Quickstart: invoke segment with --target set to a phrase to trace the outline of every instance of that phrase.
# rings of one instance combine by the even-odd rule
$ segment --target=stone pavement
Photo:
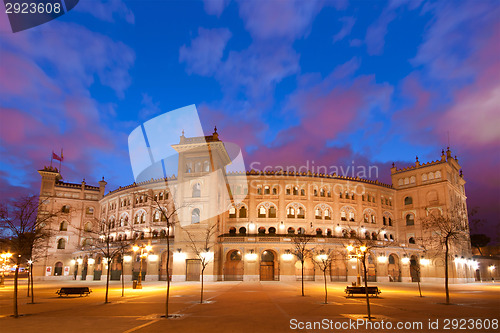
[[[205,296],[207,303],[199,304],[199,282],[175,282],[171,290],[171,313],[181,315],[177,318],[166,320],[160,316],[165,313],[165,282],[145,282],[142,290],[132,290],[128,282],[125,292],[125,297],[121,297],[121,286],[119,282],[112,282],[110,290],[110,304],[104,304],[104,281],[39,282],[35,286],[36,304],[27,304],[25,280],[20,288],[19,307],[22,318],[12,319],[12,286],[9,280],[5,288],[0,288],[0,332],[229,332],[454,332],[499,332],[500,318],[500,284],[482,283],[451,285],[451,300],[454,305],[444,305],[444,292],[442,284],[423,284],[423,298],[418,297],[417,284],[401,283],[375,283],[382,291],[380,298],[370,298],[372,313],[376,318],[369,328],[361,319],[366,313],[366,300],[362,297],[346,298],[343,291],[347,282],[328,283],[329,304],[323,304],[324,291],[322,282],[306,282],[306,296],[300,296],[300,282],[218,282],[205,284]],[[61,286],[89,286],[94,292],[88,297],[58,297],[54,292]]]

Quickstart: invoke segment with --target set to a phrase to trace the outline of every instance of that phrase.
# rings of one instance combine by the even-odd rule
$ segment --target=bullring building
[[[433,211],[444,214],[458,204],[465,209],[466,198],[460,164],[447,149],[436,162],[420,163],[401,169],[391,167],[392,185],[364,179],[333,174],[277,170],[267,171],[226,172],[225,166],[230,162],[224,145],[216,131],[210,136],[187,138],[182,133],[178,144],[172,146],[179,154],[177,175],[160,179],[154,179],[121,187],[105,193],[106,181],[102,180],[95,186],[82,182],[77,184],[62,181],[58,169],[46,167],[38,171],[42,178],[40,194],[48,208],[58,212],[50,227],[54,231],[43,250],[47,252],[35,265],[35,275],[44,279],[105,280],[107,269],[102,253],[97,250],[105,232],[112,246],[123,246],[123,251],[112,258],[109,279],[130,281],[140,274],[146,281],[165,280],[170,276],[173,281],[200,281],[201,263],[193,248],[193,242],[205,243],[213,258],[205,271],[205,279],[211,281],[293,281],[301,278],[301,264],[293,254],[294,240],[298,235],[310,235],[309,247],[336,251],[336,258],[328,270],[330,281],[355,281],[360,269],[357,260],[350,258],[345,247],[355,239],[370,239],[379,245],[368,253],[368,281],[438,281],[444,277],[444,257],[431,254],[420,242],[426,238],[421,222]],[[475,281],[479,265],[471,259],[470,243],[465,241],[452,247],[452,256],[461,259],[449,262],[451,282]],[[304,264],[305,280],[323,280],[323,274],[309,258]],[[133,245],[151,245],[150,250],[142,256],[132,250]],[[175,224],[169,228],[159,208],[171,213],[170,220]],[[170,256],[170,272],[166,268],[167,256]],[[173,208],[179,200],[185,203],[182,207]],[[208,229],[215,231],[206,240]],[[170,254],[166,250],[167,239],[170,243]],[[213,208],[221,205],[225,206],[221,211]]]

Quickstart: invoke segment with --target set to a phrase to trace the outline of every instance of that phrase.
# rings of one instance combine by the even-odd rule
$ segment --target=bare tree
[[[161,219],[165,224],[167,228],[167,252],[166,261],[167,283],[167,288],[165,302],[165,318],[168,319],[169,317],[169,308],[170,288],[171,284],[170,267],[170,254],[171,242],[170,238],[175,226],[177,223],[177,215],[181,209],[185,208],[190,206],[187,204],[182,204],[176,203],[172,200],[167,201],[167,207],[163,207],[158,197],[149,195],[153,206],[157,208],[161,215]]]
[[[428,230],[429,232],[426,238],[428,241],[431,248],[438,255],[444,256],[445,270],[445,292],[446,296],[445,300],[445,304],[450,304],[449,285],[449,268],[450,252],[454,247],[457,248],[464,244],[469,245],[468,228],[467,216],[462,208],[457,205],[456,207],[447,213],[447,215],[437,214],[430,213],[427,218],[423,220],[422,225],[423,230]]]
[[[326,273],[331,267],[332,264],[336,257],[336,252],[331,249],[326,249],[323,247],[313,249],[311,257],[313,261],[319,268],[323,273],[324,280],[324,284],[325,296],[324,304],[328,304],[327,276]]]
[[[312,251],[308,246],[312,239],[312,236],[304,233],[300,233],[302,234],[295,235],[293,239],[293,247],[291,252],[297,257],[301,264],[301,295],[305,297],[304,286],[304,264],[307,259],[311,257]]]
[[[378,236],[384,233],[385,229],[383,228],[378,230],[374,235],[372,232],[372,237],[370,240],[368,237],[364,238],[353,230],[351,230],[349,239],[347,247],[348,253],[352,253],[362,264],[363,270],[363,274],[365,289],[365,295],[367,307],[367,316],[368,320],[374,319],[371,315],[370,302],[369,298],[368,285],[368,275],[367,262],[366,264],[367,257],[370,253],[370,251],[376,248],[382,248],[387,246],[384,241],[378,240]]]
[[[12,259],[16,266],[15,270],[14,285],[14,294],[13,303],[14,317],[18,318],[18,286],[19,268],[24,260],[32,260],[40,256],[44,253],[43,249],[51,235],[51,231],[50,227],[52,219],[56,217],[57,213],[48,211],[45,200],[34,195],[27,195],[8,202],[4,202],[0,203],[0,234],[4,237],[6,242],[14,254]],[[31,288],[32,303],[34,303],[33,280],[31,276],[30,280]],[[32,269],[32,262],[30,265],[30,272]]]
[[[201,282],[200,303],[203,303],[204,277],[204,272],[207,266],[212,262],[214,258],[214,254],[213,249],[215,245],[214,237],[217,231],[217,224],[207,225],[207,227],[202,231],[202,235],[195,235],[195,231],[189,231],[185,228],[183,229],[186,233],[189,239],[191,248],[200,261],[201,267]]]
[[[109,291],[110,273],[112,261],[119,255],[121,255],[122,265],[122,276],[123,278],[123,256],[126,251],[130,249],[130,245],[134,240],[132,236],[130,239],[114,239],[111,234],[114,233],[115,221],[110,219],[106,220],[104,219],[100,221],[98,219],[94,219],[96,222],[92,228],[88,228],[84,226],[83,230],[79,229],[82,233],[82,235],[85,240],[84,250],[87,250],[92,253],[102,255],[106,263],[106,281],[105,304],[109,303]],[[128,224],[132,235],[133,227],[131,223]],[[122,295],[124,286],[122,278]]]

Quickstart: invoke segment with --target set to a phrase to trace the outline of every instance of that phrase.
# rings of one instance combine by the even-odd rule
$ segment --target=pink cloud
[[[187,72],[206,76],[212,75],[220,65],[226,45],[231,36],[231,32],[227,29],[209,29],[199,28],[197,37],[191,41],[191,45],[189,46],[184,45],[180,48],[179,55],[179,62],[187,62]]]
[[[240,15],[245,22],[246,29],[257,39],[280,38],[286,38],[293,39],[304,36],[310,28],[312,20],[321,10],[324,4],[322,1],[311,0],[309,1],[288,0],[290,1],[242,1],[239,3],[240,7]]]
[[[127,23],[134,24],[135,22],[135,17],[131,9],[125,5],[125,3],[120,0],[111,0],[103,2],[97,1],[80,1],[78,5],[75,8],[76,11],[87,13],[103,21],[110,22],[115,22],[117,18],[124,19]]]
[[[207,14],[212,15],[219,17],[227,6],[229,4],[230,0],[204,0],[204,8],[207,13]]]

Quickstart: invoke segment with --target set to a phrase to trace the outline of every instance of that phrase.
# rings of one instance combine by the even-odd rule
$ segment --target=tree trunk
[[[368,320],[370,320],[372,319],[371,314],[369,298],[367,282],[367,278],[366,259],[366,254],[363,254],[363,264],[364,276],[365,288],[365,292],[367,307]]]
[[[109,303],[108,300],[109,280],[110,282],[110,272],[111,260],[108,259],[107,262],[107,272],[106,285],[105,300],[105,304],[108,303]]]
[[[420,297],[423,297],[422,294],[421,290],[420,277],[421,279],[420,275],[421,277],[420,272],[420,267],[417,272],[417,276],[418,280],[417,279],[419,293]]]
[[[121,296],[124,297],[124,261],[123,256],[124,258],[124,253],[122,253],[121,258],[121,276],[122,292]]]
[[[301,284],[302,296],[306,296],[304,294],[304,262],[302,259],[301,264],[302,264],[301,267]]]
[[[202,305],[203,301],[203,296],[204,280],[204,273],[205,267],[203,267],[201,273],[201,291],[200,302]]]
[[[30,282],[31,280],[30,279],[31,271],[28,271],[28,278],[27,283],[28,281],[27,288],[27,297],[30,297],[30,286],[31,288],[30,284],[32,282]]]
[[[14,304],[13,302],[14,310],[14,317],[17,318],[18,318],[19,314],[18,313],[18,284],[19,266],[19,260],[18,258],[15,271],[14,284]]]
[[[168,222],[167,225],[167,259],[166,263],[167,283],[167,288],[165,304],[165,318],[168,319],[169,313],[169,303],[170,285],[171,281],[170,280],[170,274],[169,270],[170,262],[170,241],[169,237],[170,233],[170,226]]]
[[[448,282],[449,276],[448,263],[449,249],[448,238],[446,238],[445,241],[445,287],[446,299],[445,304],[450,304],[449,289],[449,284],[448,286],[449,280]]]
[[[325,302],[323,303],[328,304],[327,299],[327,286],[326,273],[326,269],[323,270],[324,280],[325,296]]]
[[[31,304],[34,304],[34,282],[33,267],[33,263],[30,264],[30,269],[31,287]],[[29,285],[28,283],[28,287],[29,289]]]

